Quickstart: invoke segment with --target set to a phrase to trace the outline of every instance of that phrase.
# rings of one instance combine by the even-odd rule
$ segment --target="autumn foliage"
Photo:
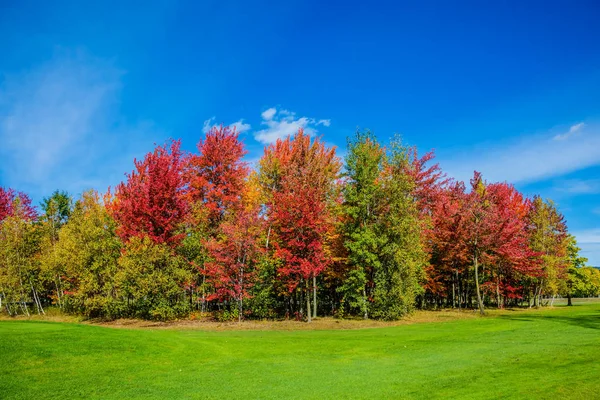
[[[143,160],[134,160],[135,168],[127,177],[127,181],[118,185],[116,189],[115,197],[109,207],[115,219],[119,224],[118,235],[125,241],[135,236],[140,237],[147,236],[156,243],[172,243],[174,246],[181,237],[176,231],[178,225],[183,219],[188,209],[188,204],[184,198],[187,186],[183,176],[184,161],[179,141],[172,141],[169,145],[157,146],[153,152],[146,154]]]
[[[246,152],[234,128],[220,126],[212,129],[207,133],[205,138],[200,140],[197,146],[198,154],[192,154],[189,158],[186,170],[186,176],[189,181],[189,189],[188,198],[190,202],[202,202],[208,213],[207,217],[212,227],[217,227],[219,223],[227,217],[227,213],[235,213],[241,208],[241,194],[244,188],[245,179],[249,172],[248,166],[242,159]]]
[[[477,171],[467,183],[450,179],[435,162],[433,151],[420,157],[416,148],[404,145],[398,137],[382,145],[372,132],[358,132],[349,141],[345,160],[338,159],[335,148],[301,130],[266,147],[254,170],[244,159],[247,152],[236,130],[223,126],[211,128],[198,142],[196,152],[184,153],[178,140],[157,146],[140,160],[134,160],[134,169],[111,193],[86,192],[74,203],[67,193],[57,191],[44,202],[40,217],[26,194],[0,187],[0,303],[9,315],[28,314],[32,303],[40,314],[49,305],[91,317],[164,319],[213,316],[221,320],[251,318],[293,318],[309,320],[320,315],[357,316],[364,318],[397,319],[417,308],[477,308],[483,313],[486,307],[538,306],[558,295],[592,292],[595,275],[583,269],[584,262],[562,216],[553,202],[539,197],[527,198],[508,182],[489,182]]]
[[[27,194],[20,192],[18,192],[11,188],[5,189],[0,186],[0,222],[6,218],[14,215],[20,212],[23,217],[28,220],[33,220],[37,217],[37,213],[33,207],[31,200]]]

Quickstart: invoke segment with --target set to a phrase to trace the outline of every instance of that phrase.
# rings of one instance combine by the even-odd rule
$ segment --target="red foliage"
[[[188,211],[188,207],[184,197],[186,188],[182,173],[184,164],[180,147],[180,141],[171,141],[170,145],[158,146],[141,161],[134,160],[135,170],[128,174],[126,183],[121,183],[117,186],[115,199],[109,206],[115,219],[119,223],[118,234],[124,241],[133,236],[149,236],[155,243],[168,243],[175,246],[182,237],[176,234],[176,230]]]
[[[318,139],[313,140],[300,129],[295,136],[280,140],[265,150],[262,164],[275,178],[273,196],[269,205],[269,216],[277,236],[274,246],[276,250],[276,256],[284,261],[278,273],[287,278],[288,290],[293,291],[302,279],[317,276],[331,263],[331,257],[325,249],[326,237],[334,221],[327,202],[331,200],[332,191],[340,168],[340,163],[333,148],[328,148]]]
[[[219,239],[210,239],[207,245],[211,261],[206,263],[207,280],[213,285],[215,291],[207,299],[227,300],[232,299],[239,301],[249,297],[249,290],[254,285],[256,274],[253,267],[263,250],[258,241],[261,233],[263,220],[259,217],[258,209],[248,209],[242,208],[236,214],[233,220],[223,222],[219,229]]]
[[[37,213],[35,209],[32,205],[32,202],[28,195],[22,192],[16,192],[15,190],[10,188],[6,189],[0,187],[0,222],[4,220],[7,217],[17,214],[21,215],[25,220],[32,221],[37,218]]]
[[[330,223],[327,219],[328,215],[325,204],[320,197],[317,189],[306,185],[297,186],[293,183],[286,180],[282,186],[282,190],[274,194],[274,207],[272,216],[275,222],[279,240],[275,243],[276,257],[283,259],[284,263],[279,272],[288,279],[288,289],[293,292],[301,278],[306,280],[313,276],[317,276],[330,264],[331,260],[326,254],[324,248],[325,235],[328,231]]]
[[[529,246],[527,220],[530,204],[513,186],[506,183],[486,184],[479,173],[475,172],[474,176],[471,180],[471,190],[467,193],[462,183],[453,183],[439,193],[438,201],[432,203],[432,232],[430,239],[433,268],[427,269],[429,281],[426,288],[432,293],[438,295],[447,289],[446,285],[452,282],[455,273],[465,273],[472,265],[476,256],[480,265],[484,267],[487,274],[485,278],[490,280],[482,287],[496,295],[498,291],[507,297],[517,297],[515,288],[521,284],[523,277],[534,277],[540,274],[539,260]]]
[[[540,273],[539,266],[535,258],[536,254],[530,250],[527,228],[527,220],[530,204],[513,186],[506,183],[496,183],[488,185],[487,192],[490,201],[493,206],[490,215],[491,225],[494,229],[490,232],[491,236],[491,247],[488,253],[488,260],[497,264],[509,265],[521,274],[528,276],[536,276]]]
[[[444,189],[451,182],[442,171],[438,163],[430,164],[434,157],[433,151],[427,153],[419,159],[416,147],[412,147],[409,151],[410,161],[407,172],[409,176],[413,179],[415,186],[414,194],[417,201],[418,208],[422,214],[430,215],[435,207],[439,204]]]
[[[465,234],[465,211],[467,200],[464,183],[460,182],[453,182],[445,190],[440,191],[437,201],[433,203],[431,227],[428,241],[432,259],[433,267],[427,269],[428,282],[426,288],[436,295],[447,289],[445,282],[450,281],[456,272],[460,272],[469,267],[472,261],[466,243],[461,239]]]
[[[207,133],[204,140],[200,140],[197,146],[199,154],[190,156],[186,173],[190,183],[189,197],[192,202],[199,201],[204,203],[208,211],[208,220],[212,227],[216,228],[225,217],[228,212],[236,212],[241,206],[241,195],[249,169],[246,163],[241,160],[246,153],[236,130],[221,126],[213,128]]]

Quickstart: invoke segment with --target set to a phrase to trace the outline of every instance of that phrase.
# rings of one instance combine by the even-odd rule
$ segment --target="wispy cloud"
[[[269,108],[261,113],[261,116],[263,120],[272,120],[275,115],[277,111],[276,108]]]
[[[329,128],[331,122],[327,119],[322,119],[318,120],[313,118],[305,117],[296,117],[296,113],[284,109],[278,110],[274,107],[266,110],[261,113],[262,120],[260,124],[266,127],[254,133],[254,138],[259,142],[265,144],[269,144],[274,142],[278,139],[292,135],[302,128],[309,135],[315,135],[317,131],[316,127],[321,125]]]
[[[586,124],[582,122],[571,126],[567,132],[560,134],[555,135],[553,139],[556,140],[564,140],[576,135],[585,125]]]
[[[251,129],[251,125],[247,123],[244,123],[244,119],[240,119],[240,120],[229,125],[232,130],[234,127],[237,133],[242,133],[247,131]],[[215,123],[217,118],[213,116],[209,119],[204,121],[203,128],[203,132],[205,133],[209,132],[212,128],[218,128],[221,124]]]
[[[118,102],[122,86],[122,71],[109,62],[91,57],[80,51],[73,52],[61,50],[50,61],[24,73],[6,77],[0,90],[0,167],[2,184],[27,191],[37,199],[57,188],[68,190],[75,194],[93,187],[102,190],[122,179],[123,173],[132,169],[132,158],[143,154],[142,149],[148,150],[157,137],[157,131],[150,121],[124,122],[118,112]]]
[[[573,233],[576,238],[578,243],[581,244],[600,243],[600,228],[595,228],[597,229],[592,229],[584,230],[577,232]]]
[[[581,254],[589,259],[589,265],[600,266],[600,228],[596,228],[594,229],[590,229],[579,231],[571,233],[576,237],[578,245],[582,248]]]
[[[538,181],[547,178],[559,176],[585,168],[600,164],[600,125],[585,125],[581,123],[569,128],[562,140],[555,140],[555,135],[550,133],[525,137],[507,144],[500,143],[473,148],[460,154],[454,153],[452,157],[440,158],[441,164],[451,175],[458,179],[467,180],[471,177],[474,170],[482,172],[485,178],[491,181],[507,181],[517,183]]]
[[[560,180],[555,183],[555,189],[559,191],[568,193],[573,194],[591,194],[600,193],[600,179],[571,179],[567,180]]]

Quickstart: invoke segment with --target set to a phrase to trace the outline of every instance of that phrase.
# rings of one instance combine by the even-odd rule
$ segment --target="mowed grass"
[[[82,324],[26,321],[0,321],[0,399],[96,398],[110,399],[157,398],[213,398],[217,399],[282,398],[457,398],[600,399],[600,303],[587,303],[536,311],[507,311],[484,317],[370,329],[282,331],[211,331],[164,329],[119,329]]]

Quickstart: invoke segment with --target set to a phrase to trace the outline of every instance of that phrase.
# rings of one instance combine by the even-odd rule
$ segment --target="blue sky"
[[[217,123],[236,124],[243,132],[250,162],[260,157],[263,145],[302,126],[344,151],[345,139],[358,127],[371,129],[384,141],[397,132],[423,151],[434,149],[443,168],[458,179],[468,179],[474,169],[480,170],[489,181],[511,181],[527,195],[540,194],[555,200],[593,265],[600,264],[600,5],[594,1],[461,2],[437,1],[401,2],[311,2],[307,1],[257,2],[125,2],[37,2],[0,0],[0,184],[28,192],[37,201],[59,187],[76,195],[91,187],[101,190],[120,181],[133,166],[132,161],[169,137],[182,138],[184,148],[191,151],[206,127]]]

